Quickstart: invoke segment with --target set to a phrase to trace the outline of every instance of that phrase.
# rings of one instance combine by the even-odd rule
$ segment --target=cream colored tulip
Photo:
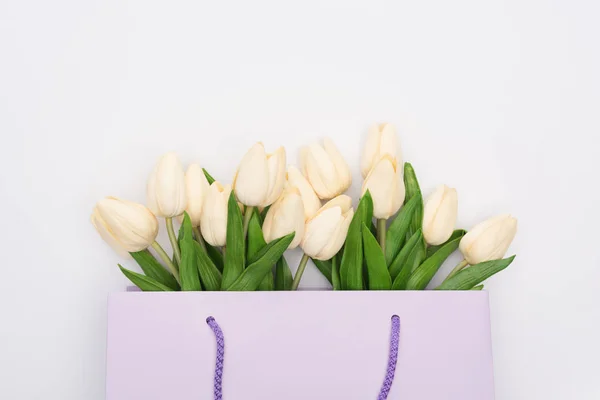
[[[345,241],[350,223],[354,214],[350,197],[345,195],[341,195],[327,202],[312,218],[307,221],[304,237],[301,242],[301,246],[305,254],[312,258],[320,260],[327,260],[332,258],[340,249]]]
[[[201,232],[204,239],[213,246],[224,246],[226,242],[228,200],[231,193],[231,185],[222,185],[216,181],[211,184],[205,197],[201,215],[200,224]]]
[[[297,247],[304,235],[305,227],[305,217],[304,208],[301,196],[297,189],[293,188],[286,188],[279,199],[271,205],[265,217],[262,229],[265,241],[269,243],[274,240],[295,232],[295,236],[288,248],[291,249]]]
[[[472,265],[486,261],[499,259],[503,258],[516,234],[517,228],[517,220],[509,214],[504,214],[492,218],[480,223],[471,229],[461,240],[459,247],[467,263]]]
[[[243,158],[237,170],[233,183],[233,188],[238,200],[243,204],[249,206],[260,206],[265,207],[273,203],[280,195],[283,189],[285,178],[286,155],[283,147],[278,148],[273,154],[266,154],[262,143],[257,143],[249,150]]]
[[[362,190],[362,195],[368,190],[372,196],[373,202],[373,216],[378,219],[388,219],[398,211],[404,202],[405,196],[405,188],[403,180],[402,167],[390,155],[386,155],[376,163],[371,170],[363,183]]]
[[[287,173],[286,187],[289,187],[297,189],[302,199],[305,216],[305,219],[308,219],[315,215],[321,207],[321,201],[310,184],[295,166],[288,166]]]
[[[398,165],[402,165],[402,160],[401,151],[399,146],[395,127],[391,124],[385,123],[383,124],[374,124],[369,130],[367,140],[363,152],[361,163],[361,171],[363,178],[366,177],[377,162],[387,155],[396,160]]]
[[[163,155],[158,161],[147,183],[147,198],[148,206],[155,215],[166,218],[172,218],[180,215],[184,212],[187,202],[186,198],[185,179],[185,175],[183,167],[177,155],[173,151]]]
[[[185,180],[187,203],[186,209],[185,209],[189,216],[193,227],[197,227],[200,226],[201,216],[204,199],[209,189],[209,185],[202,169],[198,164],[190,164],[185,175]]]
[[[98,202],[94,208],[91,217],[91,221],[94,226],[103,239],[115,250],[122,255],[125,252],[137,252],[145,249],[151,245],[155,240],[158,233],[158,223],[156,218],[148,208],[141,204],[119,199],[114,197],[106,197]]]
[[[316,143],[302,149],[301,152],[301,166],[304,175],[313,188],[317,195],[322,199],[330,199],[345,192],[351,184],[351,174],[348,165],[335,145],[330,139],[324,139],[322,146]]]
[[[441,184],[425,201],[423,223],[423,234],[426,241],[429,245],[439,245],[447,241],[453,233],[456,222],[458,210],[458,202],[456,189]]]

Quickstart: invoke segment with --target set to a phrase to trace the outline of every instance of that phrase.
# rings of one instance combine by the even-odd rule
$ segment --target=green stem
[[[377,219],[377,231],[378,239],[381,249],[385,255],[385,251],[386,233],[387,228],[386,224],[387,220],[382,218],[383,219]]]
[[[246,206],[244,214],[243,225],[243,237],[245,238],[247,234],[248,229],[250,220],[251,219],[254,208],[253,206]]]
[[[173,263],[168,255],[165,251],[157,241],[154,241],[151,246],[155,250],[162,260],[166,263],[168,268],[179,284],[180,282],[179,273],[177,268]]]
[[[196,240],[205,251],[206,251],[206,247],[205,242],[198,227],[194,227],[193,230],[195,237]]]
[[[168,217],[166,218],[165,218],[168,235],[173,249],[174,255],[174,257],[178,264],[182,263],[181,262],[181,255],[176,235],[175,234],[173,226],[173,222],[172,218]]]
[[[294,278],[291,288],[292,291],[297,289],[309,259],[309,255],[303,254],[303,256],[300,262],[295,275]]]
[[[455,275],[464,268],[468,265],[467,261],[463,259],[460,263],[456,265],[456,266],[445,279],[444,282],[448,280]]]

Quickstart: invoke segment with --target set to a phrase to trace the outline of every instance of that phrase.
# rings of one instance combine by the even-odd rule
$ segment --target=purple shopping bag
[[[119,293],[110,295],[108,311],[107,400],[188,400],[213,399],[217,344],[213,330],[206,322],[212,316],[223,332],[225,347],[222,383],[223,398],[227,400],[323,400],[337,399],[376,400],[389,370],[392,316],[397,315],[400,321],[398,354],[388,399],[399,400],[494,400],[488,293],[484,291],[407,291],[358,292],[307,291],[303,292],[235,292]]]

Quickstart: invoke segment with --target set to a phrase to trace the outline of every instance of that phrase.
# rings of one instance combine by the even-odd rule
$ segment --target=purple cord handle
[[[390,340],[390,345],[387,368],[386,375],[377,400],[386,400],[393,383],[397,363],[399,343],[400,325],[400,319],[396,314],[391,317],[392,324]],[[222,331],[214,317],[210,316],[205,320],[213,331],[216,337],[217,349],[215,368],[214,385],[214,400],[222,400],[222,382],[224,358],[224,336]]]

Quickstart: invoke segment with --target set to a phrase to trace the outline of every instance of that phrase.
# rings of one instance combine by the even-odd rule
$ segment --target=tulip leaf
[[[313,262],[317,268],[326,279],[331,283],[332,283],[332,262],[329,260],[322,260],[312,259]]]
[[[224,264],[223,255],[220,250],[212,246],[209,243],[205,243],[206,249],[206,251],[212,261],[220,272],[223,272]]]
[[[445,242],[439,245],[429,246],[427,249],[427,253],[426,257],[428,258],[430,257],[436,252],[444,246],[458,238],[462,238],[466,233],[466,231],[462,229],[457,229],[456,231],[455,229],[449,239]]]
[[[393,280],[392,290],[405,290],[410,276],[413,270],[418,267],[425,256],[426,246],[423,235],[420,229],[414,234],[413,234],[406,244],[398,254],[390,267],[390,274]]]
[[[194,244],[198,242],[193,239],[191,221],[189,215],[184,212],[184,217],[180,231],[180,234],[178,239],[181,252],[181,262],[179,266],[179,271],[182,291],[202,291],[197,263],[196,250]]]
[[[484,289],[484,285],[482,284],[475,286],[469,290],[475,290],[480,291]]]
[[[269,208],[270,210],[271,205],[268,206],[266,206],[260,213],[257,209],[256,212],[260,218],[260,221],[261,227],[263,223],[265,218],[266,218],[266,213],[267,215]]]
[[[290,244],[294,238],[295,232],[270,242],[257,255],[258,259],[252,262],[233,283],[233,284],[226,289],[229,291],[253,291],[257,289],[264,278],[272,269],[272,266],[276,264]]]
[[[390,224],[386,235],[385,254],[387,266],[391,266],[392,262],[396,257],[407,239],[407,234],[411,225],[413,215],[418,203],[419,199],[417,196],[413,196],[401,209],[399,213],[394,218]]]
[[[144,273],[145,275],[170,288],[176,291],[180,290],[180,287],[173,275],[163,267],[161,263],[146,249],[138,252],[131,252],[130,254],[138,264]]]
[[[243,228],[242,216],[234,193],[232,190],[228,202],[228,210],[226,240],[226,250],[224,260],[224,267],[222,281],[222,288],[226,289],[234,283],[240,276],[244,270],[245,264],[245,242]]]
[[[331,275],[332,278],[331,281],[333,287],[333,290],[340,290],[341,288],[340,283],[339,266],[340,262],[340,258],[341,256],[336,255],[332,258],[331,263],[332,266]]]
[[[274,289],[278,291],[287,291],[291,290],[292,285],[293,281],[293,277],[290,269],[285,257],[282,256],[277,262],[276,267]]]
[[[372,222],[373,204],[372,198],[368,190],[362,197],[355,213],[349,227],[341,263],[340,268],[340,281],[342,290],[363,290],[364,286],[363,271],[363,249],[362,228],[363,224],[369,224]]]
[[[458,247],[462,236],[458,236],[443,246],[414,270],[409,279],[407,286],[407,290],[424,290],[445,261]]]
[[[362,235],[363,239],[364,257],[366,261],[368,280],[368,290],[389,290],[392,285],[391,277],[386,264],[383,252],[379,244],[367,225],[363,223]]]
[[[260,217],[258,212],[253,212],[253,213],[249,222],[247,242],[247,259],[250,260],[261,250],[266,246],[266,245],[260,223]],[[259,286],[258,290],[269,291],[273,290],[274,286],[273,273],[267,274]]]
[[[205,290],[210,291],[218,291],[221,289],[222,277],[221,273],[215,264],[204,250],[199,243],[194,241],[193,242],[197,259],[196,262],[201,282]]]
[[[470,290],[493,275],[505,269],[511,264],[515,257],[514,255],[504,259],[487,261],[465,268],[453,276],[442,283],[436,290]]]
[[[412,236],[417,230],[422,229],[423,215],[423,202],[421,190],[412,164],[406,162],[404,166],[405,199],[405,204],[415,196],[417,197],[417,204],[413,213],[412,220],[408,233],[408,237]]]
[[[215,183],[215,179],[210,175],[206,169],[202,168],[202,170],[207,180],[209,185],[211,185],[214,181]]]
[[[119,263],[118,266],[124,275],[133,283],[139,288],[143,291],[174,291],[170,288],[151,278],[141,274],[123,268]]]

